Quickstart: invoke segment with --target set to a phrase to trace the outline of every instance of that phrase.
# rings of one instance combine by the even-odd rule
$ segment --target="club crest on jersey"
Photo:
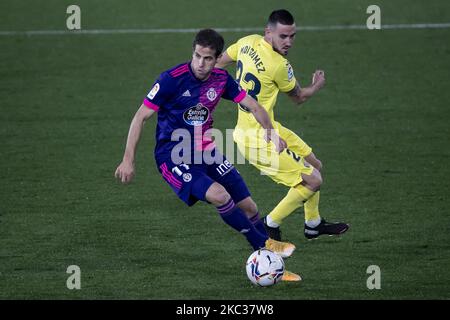
[[[207,92],[206,94],[208,99],[211,101],[214,101],[217,97],[217,93],[215,89],[214,88],[210,88]]]
[[[209,116],[209,109],[204,106],[200,103],[188,109],[184,112],[183,117],[184,121],[188,124],[193,126],[197,126],[202,125],[208,120]]]
[[[160,88],[160,87],[159,83],[156,83],[148,94],[147,97],[152,100],[158,92]]]

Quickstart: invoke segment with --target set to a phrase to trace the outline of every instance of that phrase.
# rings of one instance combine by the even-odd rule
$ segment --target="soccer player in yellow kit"
[[[322,183],[321,169],[323,164],[314,154],[311,148],[298,136],[290,130],[284,127],[274,119],[274,108],[279,91],[284,92],[297,104],[301,104],[307,100],[325,85],[325,76],[323,70],[316,70],[313,75],[311,84],[307,87],[302,88],[296,79],[292,68],[286,58],[288,51],[293,44],[296,33],[296,27],[293,16],[286,10],[276,10],[271,13],[265,31],[265,35],[250,35],[240,39],[224,52],[216,67],[223,68],[232,63],[236,62],[236,75],[240,85],[266,109],[277,132],[287,142],[287,149],[279,154],[275,150],[274,145],[266,143],[261,126],[243,106],[239,107],[238,121],[233,136],[239,150],[251,164],[278,183],[284,184],[290,188],[287,194],[272,211],[263,220],[270,237],[276,240],[281,240],[280,226],[284,219],[300,207],[304,205],[305,217],[304,234],[306,238],[312,239],[324,234],[333,235],[338,235],[348,231],[349,225],[345,223],[328,223],[319,215],[319,190]]]

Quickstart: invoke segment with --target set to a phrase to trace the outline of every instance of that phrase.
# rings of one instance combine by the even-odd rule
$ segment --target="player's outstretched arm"
[[[224,69],[225,68],[231,64],[235,62],[227,53],[225,50],[219,57],[216,63],[215,67],[218,68]]]
[[[325,85],[325,76],[324,71],[320,70],[316,70],[312,76],[312,80],[311,84],[307,87],[301,88],[298,82],[295,85],[294,89],[293,89],[287,93],[289,96],[295,103],[300,104],[305,102],[311,97]]]
[[[266,133],[265,137],[267,142],[272,141],[275,145],[277,152],[281,153],[287,146],[286,142],[278,135],[274,129],[273,125],[266,110],[260,105],[259,105],[257,101],[247,94],[244,99],[238,103],[250,110],[255,118],[261,125],[265,130],[266,128]]]
[[[149,108],[142,104],[136,113],[130,125],[129,131],[127,139],[126,146],[122,162],[120,163],[115,172],[115,177],[123,183],[129,183],[133,178],[135,174],[134,163],[135,155],[137,147],[145,121],[149,119],[155,112],[155,111]]]

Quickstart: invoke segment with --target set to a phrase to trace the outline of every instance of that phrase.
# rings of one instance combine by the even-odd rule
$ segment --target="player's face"
[[[296,31],[296,27],[295,23],[291,25],[285,25],[277,23],[275,27],[270,26],[266,28],[266,36],[271,43],[274,50],[282,55],[286,56],[288,53],[288,51],[292,46],[295,39]]]
[[[197,44],[194,49],[192,62],[191,63],[191,67],[196,77],[200,80],[206,80],[209,76],[216,63],[217,59],[215,56],[215,50],[208,47],[203,47]]]

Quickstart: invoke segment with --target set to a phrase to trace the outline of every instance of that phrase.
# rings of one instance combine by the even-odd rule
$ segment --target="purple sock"
[[[249,219],[250,221],[258,231],[264,235],[266,235],[268,236],[267,232],[264,226],[264,223],[260,220],[260,216],[258,211],[255,215]]]
[[[237,207],[231,198],[226,204],[216,208],[217,209],[223,220],[229,225],[236,230],[244,235],[255,251],[260,248],[265,247],[265,243],[268,238],[266,232],[261,234],[250,221],[242,210],[238,207]]]

